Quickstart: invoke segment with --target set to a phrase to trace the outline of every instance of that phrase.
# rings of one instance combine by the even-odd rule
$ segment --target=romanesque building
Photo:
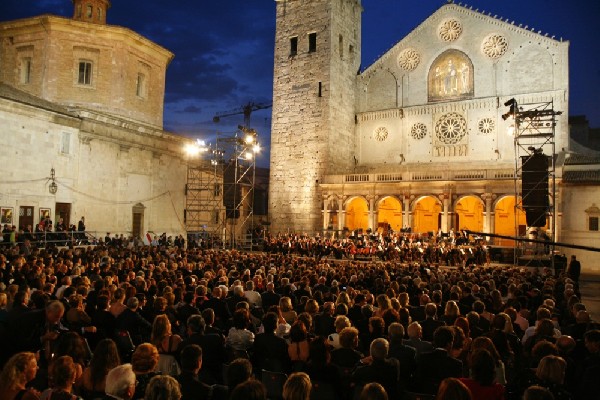
[[[106,15],[111,4],[109,0],[74,0],[73,18],[45,15],[0,23],[0,129],[2,136],[0,175],[0,204],[2,208],[2,223],[20,227],[35,226],[43,215],[49,214],[53,222],[62,217],[66,223],[77,224],[81,216],[86,216],[87,229],[103,236],[108,232],[138,235],[143,232],[178,234],[184,232],[183,215],[187,166],[182,153],[183,146],[190,141],[163,130],[163,106],[166,69],[173,57],[171,52],[125,27],[106,25]],[[48,190],[51,183],[58,185],[55,194]]]
[[[514,236],[528,233],[526,214],[519,205],[521,157],[532,147],[555,160],[549,180],[549,211],[542,229],[553,231],[554,240],[593,246],[600,242],[598,227],[599,159],[593,156],[577,157],[570,149],[568,118],[569,94],[568,42],[460,4],[445,4],[371,65],[360,71],[362,6],[359,0],[276,0],[277,14],[274,75],[271,169],[269,209],[273,232],[326,232],[409,228],[420,233],[463,229]],[[550,128],[552,137],[543,143],[517,143],[508,105],[514,100],[521,110],[542,105],[541,109],[560,111]],[[540,121],[517,126],[517,134],[543,128]],[[581,259],[591,258],[591,253],[577,253]]]

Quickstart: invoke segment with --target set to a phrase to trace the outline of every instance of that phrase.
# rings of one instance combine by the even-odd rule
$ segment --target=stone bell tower
[[[79,21],[101,24],[106,25],[106,14],[111,5],[111,0],[73,0],[74,10],[73,19]]]
[[[272,233],[285,232],[313,232],[322,229],[322,197],[320,187],[324,175],[349,172],[353,165],[356,87],[355,80],[360,67],[361,49],[361,18],[362,8],[360,0],[276,0],[276,24],[270,178],[269,209]]]

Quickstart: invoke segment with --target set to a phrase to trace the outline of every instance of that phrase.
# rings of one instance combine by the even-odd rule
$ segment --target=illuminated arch
[[[380,227],[388,223],[391,229],[397,232],[403,227],[402,222],[402,203],[399,199],[394,196],[385,196],[378,202],[377,207],[378,213],[377,226]]]
[[[485,205],[480,197],[475,195],[466,195],[459,198],[454,205],[454,209],[456,221],[454,226],[460,230],[469,230],[482,233],[484,224],[484,217]]]
[[[523,235],[526,231],[526,221],[525,212],[521,209],[516,207],[515,196],[507,195],[499,198],[494,205],[494,219],[495,233],[500,235],[513,236]],[[505,239],[496,240],[497,244],[511,246],[515,245],[513,241]]]
[[[436,232],[440,229],[440,217],[442,209],[442,204],[435,196],[423,196],[415,200],[413,207],[413,231],[417,233]]]
[[[346,213],[345,222],[345,226],[350,230],[354,230],[361,229],[365,230],[369,228],[369,205],[367,201],[364,197],[357,196],[350,199],[346,202],[345,209]]]

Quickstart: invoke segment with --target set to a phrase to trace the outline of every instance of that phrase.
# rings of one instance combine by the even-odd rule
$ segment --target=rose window
[[[445,21],[440,27],[439,30],[439,34],[440,38],[446,42],[450,42],[454,41],[461,35],[462,31],[462,26],[460,22],[453,19]]]
[[[375,130],[374,136],[377,141],[383,141],[387,139],[388,135],[389,134],[387,129],[384,127],[380,127]]]
[[[504,36],[496,34],[492,34],[487,37],[483,42],[482,47],[483,53],[490,58],[495,59],[501,57],[507,51],[508,47],[508,41]]]
[[[435,133],[438,140],[443,143],[449,145],[453,145],[458,143],[463,139],[466,134],[466,121],[463,116],[457,113],[449,113],[440,118],[435,127]]]
[[[415,69],[418,65],[420,61],[420,55],[416,50],[412,49],[406,49],[399,55],[398,62],[399,66],[403,69],[407,71],[411,71]]]
[[[483,118],[478,121],[478,129],[481,134],[489,134],[493,132],[495,128],[495,123],[493,119],[491,118]]]
[[[427,133],[427,128],[425,124],[421,123],[417,123],[412,126],[411,130],[411,134],[414,140],[420,140],[426,137]]]

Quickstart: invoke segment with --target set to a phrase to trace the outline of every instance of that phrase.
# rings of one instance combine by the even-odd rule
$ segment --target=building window
[[[595,216],[593,217],[589,217],[588,222],[588,227],[589,231],[599,231],[599,217]]]
[[[308,34],[309,43],[308,52],[316,52],[317,44],[317,35],[315,32]]]
[[[29,84],[31,80],[32,61],[29,57],[27,58],[23,58],[22,61],[21,65],[20,82],[23,84]]]
[[[92,62],[88,61],[80,61],[79,66],[78,83],[82,85],[91,85],[92,83]]]
[[[66,155],[70,154],[71,133],[67,132],[63,132],[62,134],[61,147],[60,149],[61,153]]]
[[[101,8],[97,8],[97,19],[100,23],[102,19],[102,10]]]
[[[136,87],[136,95],[139,97],[146,97],[146,79],[144,74],[140,73],[139,72],[137,76]]]
[[[217,183],[218,184],[214,184],[214,189],[213,193],[214,197],[218,197],[221,196],[221,185]]]
[[[86,10],[86,14],[87,18],[91,19],[92,18],[93,10],[93,6],[91,5],[87,5]]]
[[[78,6],[77,4],[76,12],[76,16],[77,18],[81,18],[82,14],[82,8],[80,3]]]
[[[290,38],[290,54],[291,56],[295,56],[297,54],[298,46],[298,37],[294,37]]]
[[[343,58],[344,49],[343,38],[343,37],[340,33],[339,38],[339,52],[340,58]]]

